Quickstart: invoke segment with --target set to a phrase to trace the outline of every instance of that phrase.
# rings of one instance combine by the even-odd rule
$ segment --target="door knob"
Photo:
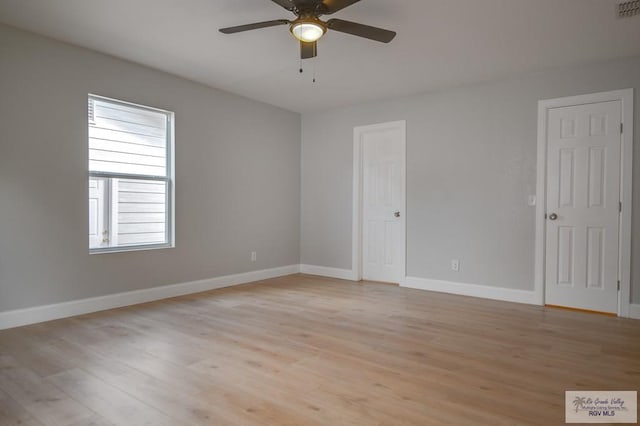
[[[549,215],[549,219],[553,221],[557,220],[558,218],[557,214],[553,213]]]
[[[397,210],[394,214],[395,217],[398,218],[400,217],[400,212],[398,211]]]

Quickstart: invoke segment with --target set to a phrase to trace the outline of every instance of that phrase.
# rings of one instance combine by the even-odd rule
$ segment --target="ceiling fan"
[[[384,43],[389,43],[396,36],[395,32],[375,27],[339,19],[320,20],[320,16],[331,15],[361,0],[271,0],[294,14],[298,17],[291,21],[286,19],[274,20],[219,29],[223,34],[230,34],[268,27],[283,25],[290,25],[290,32],[300,41],[301,59],[308,59],[317,56],[317,42],[329,29],[365,38]]]

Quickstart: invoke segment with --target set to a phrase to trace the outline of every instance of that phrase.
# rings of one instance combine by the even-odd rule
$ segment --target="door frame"
[[[537,171],[537,178],[536,191],[537,196],[536,217],[535,252],[535,274],[534,299],[541,305],[545,305],[545,266],[546,228],[547,164],[547,139],[548,113],[550,109],[594,103],[621,101],[623,127],[621,153],[621,172],[620,199],[622,203],[622,210],[619,223],[619,256],[618,275],[620,282],[620,290],[618,294],[618,316],[625,317],[630,317],[631,229],[632,187],[634,104],[634,88],[538,101]]]
[[[392,129],[399,129],[401,136],[401,160],[400,171],[403,190],[401,196],[402,213],[400,218],[401,236],[403,240],[401,245],[403,250],[399,257],[402,268],[399,284],[403,286],[406,276],[406,195],[407,190],[406,183],[406,120],[354,127],[353,168],[353,188],[352,195],[353,199],[352,218],[352,273],[355,281],[363,280],[362,247],[363,236],[362,232],[363,194],[363,135],[368,132]]]

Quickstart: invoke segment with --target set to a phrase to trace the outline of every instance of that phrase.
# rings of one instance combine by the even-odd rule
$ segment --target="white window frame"
[[[174,130],[175,114],[170,111],[129,102],[89,93],[88,100],[94,99],[164,114],[167,118],[166,145],[166,176],[158,176],[134,174],[101,172],[93,172],[89,170],[87,181],[92,178],[119,179],[165,182],[166,185],[165,200],[167,214],[166,218],[165,237],[166,243],[158,244],[145,244],[109,247],[103,247],[89,248],[89,254],[99,254],[160,249],[175,248],[175,174],[174,170],[175,144],[175,135]],[[114,186],[111,180],[107,180],[107,200],[109,208],[109,214],[107,220],[110,242],[117,240],[117,228],[112,224],[113,196]],[[87,159],[89,150],[89,137],[88,132],[90,123],[88,119],[87,124]]]

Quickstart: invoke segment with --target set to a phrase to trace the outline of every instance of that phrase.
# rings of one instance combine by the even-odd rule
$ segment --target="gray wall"
[[[300,115],[187,81],[164,73],[0,25],[0,311],[40,305],[299,263],[300,177]],[[87,93],[92,93],[175,111],[176,118],[176,249],[95,255],[88,255],[87,180]],[[250,251],[257,251],[258,262],[250,263]]]
[[[347,269],[351,269],[352,168],[353,126],[400,120],[407,120],[407,271],[409,276],[510,288],[533,290],[534,280],[534,208],[527,205],[527,195],[536,193],[537,100],[633,87],[640,93],[640,57],[617,62],[542,72],[508,80],[312,114],[304,114],[302,120],[302,194],[301,263]],[[640,149],[640,106],[636,105],[633,241],[633,301],[640,302]],[[450,259],[461,259],[461,272],[450,271]]]
[[[351,261],[352,127],[406,118],[408,126],[408,275],[521,289],[533,289],[534,209],[526,205],[527,195],[535,193],[537,100],[630,87],[640,90],[640,58],[533,74],[514,79],[302,116],[302,154],[300,150],[300,116],[295,114],[114,58],[0,25],[0,312],[9,310],[299,263],[350,269]],[[86,97],[88,92],[172,110],[176,113],[176,249],[89,256],[87,245],[87,182]],[[640,265],[640,174],[634,172],[633,265]],[[640,166],[640,106],[636,106],[635,170]],[[633,301],[640,304],[640,266],[633,268]],[[451,258],[461,259],[461,271],[455,274],[448,269]],[[249,251],[258,251],[258,262],[249,262]]]

